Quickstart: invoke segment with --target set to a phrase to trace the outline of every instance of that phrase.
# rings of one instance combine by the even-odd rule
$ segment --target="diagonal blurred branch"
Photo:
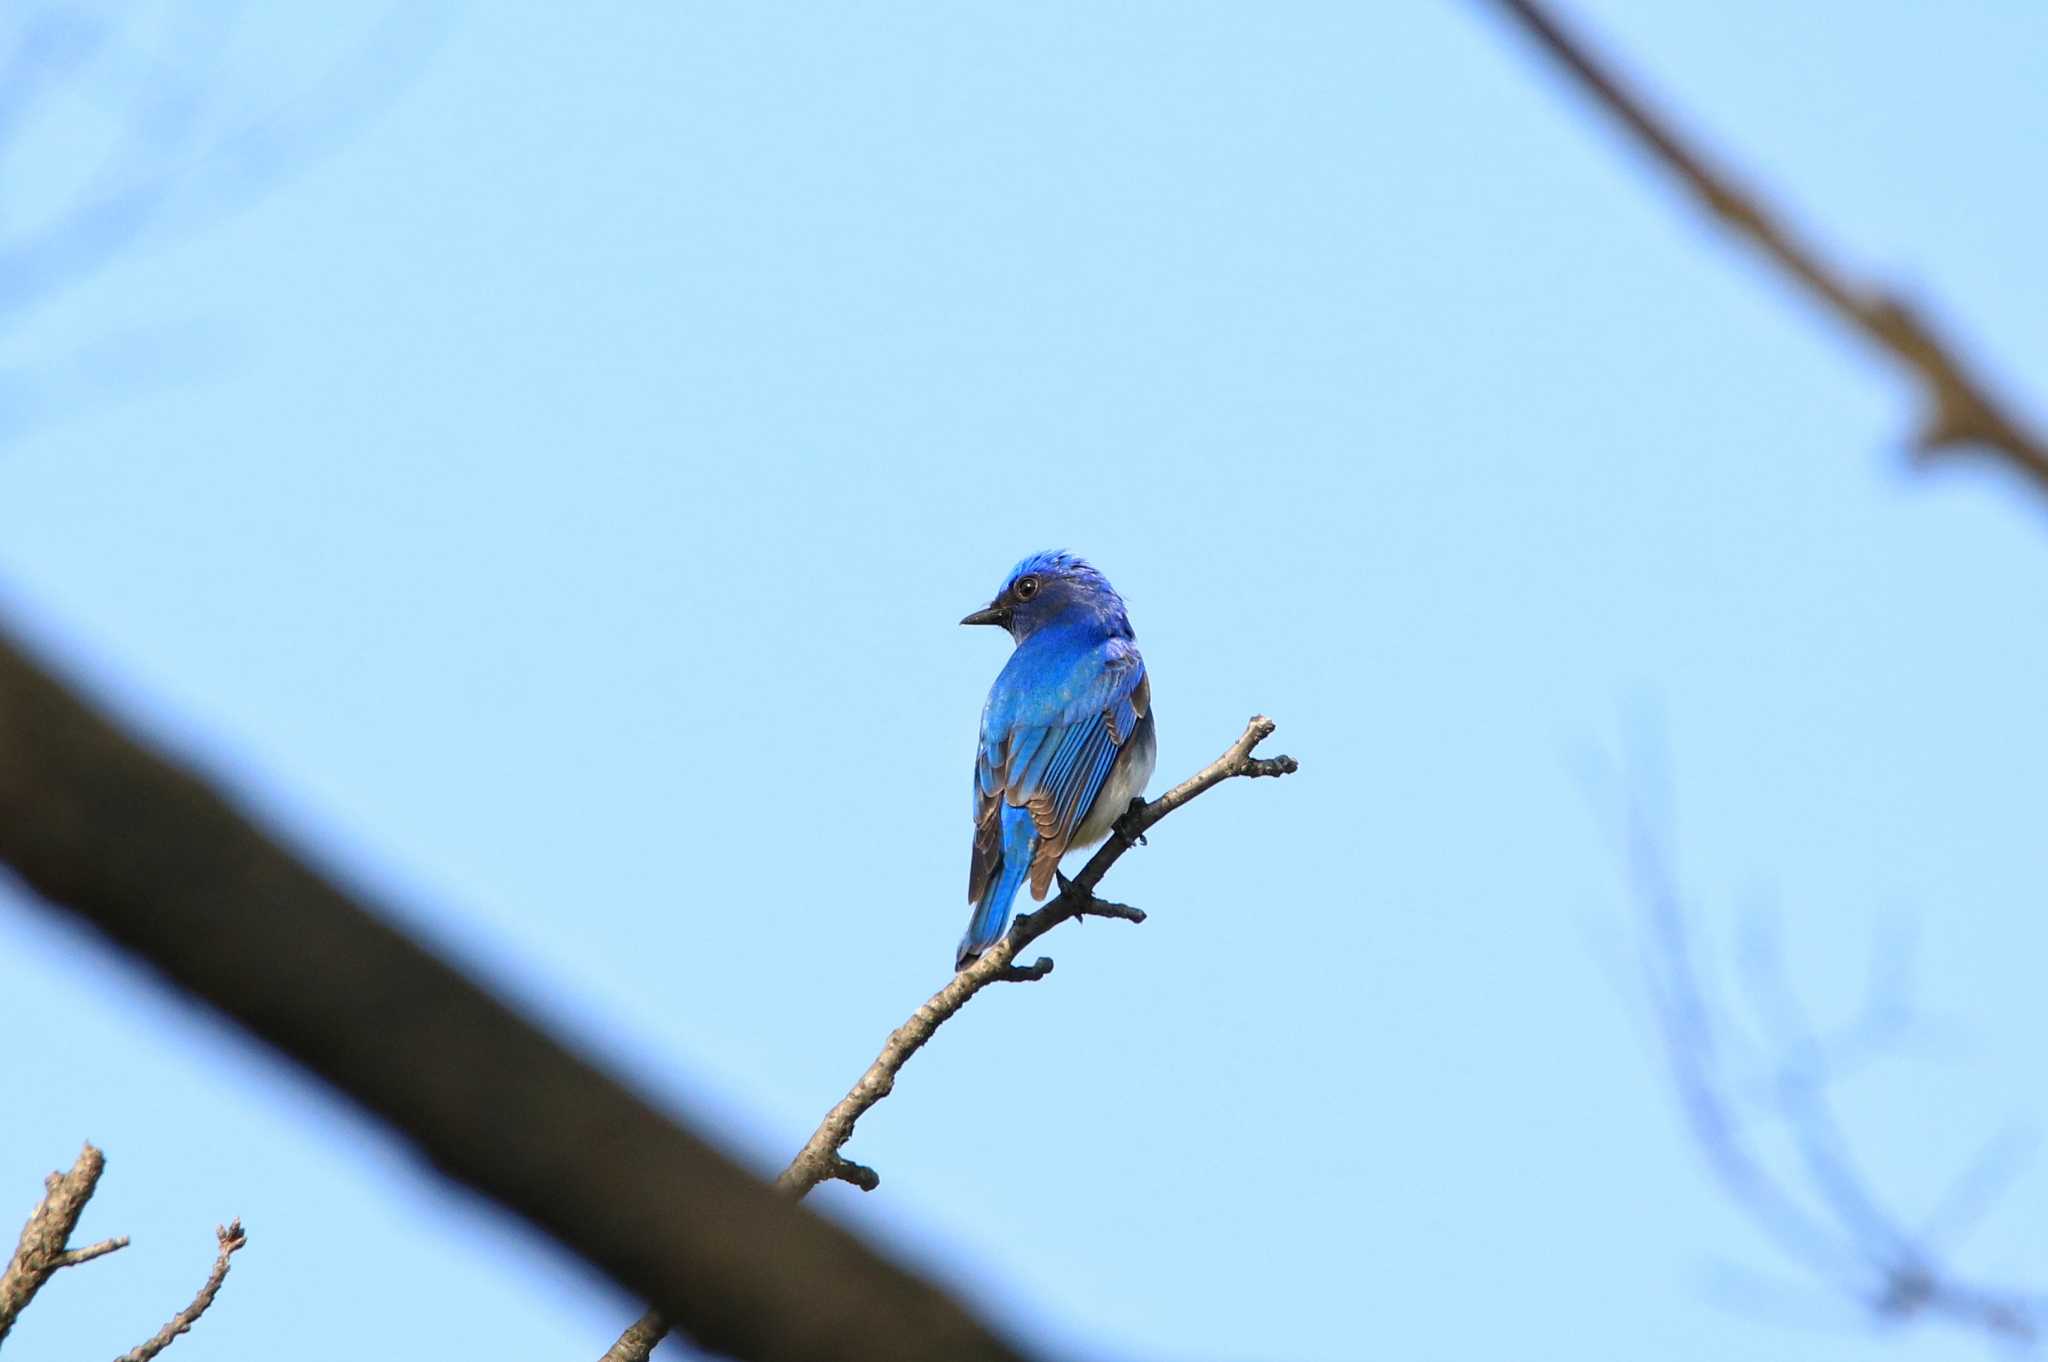
[[[253,825],[199,778],[145,749],[75,697],[0,632],[0,856],[43,902],[83,920],[167,980],[214,1007],[379,1117],[445,1174],[518,1214],[640,1296],[713,1351],[762,1362],[1011,1362],[1023,1356],[944,1295],[822,1219],[806,1214],[407,936]]]
[[[1614,69],[1601,60],[1538,0],[1493,0],[1656,158],[1675,174],[1725,226],[1747,239],[1830,311],[1910,372],[1923,389],[1923,412],[1915,450],[1929,456],[1972,445],[1995,452],[2048,494],[2048,440],[2028,426],[1948,342],[1908,304],[1886,288],[1852,279],[1793,229],[1782,214],[1713,163]]]
[[[1045,956],[1022,968],[1012,963],[1021,950],[1063,922],[1088,915],[1143,922],[1145,915],[1137,909],[1101,901],[1092,892],[1123,854],[1142,841],[1147,830],[1205,791],[1232,778],[1279,777],[1299,769],[1293,757],[1256,758],[1254,751],[1277,727],[1271,719],[1254,715],[1239,738],[1214,761],[1155,800],[1135,801],[1103,844],[1072,880],[1062,879],[1061,893],[1041,910],[1018,917],[1005,937],[964,969],[891,1034],[877,1058],[823,1120],[776,1181],[776,1189],[798,1200],[822,1182],[838,1179],[872,1192],[880,1183],[877,1173],[840,1155],[862,1116],[892,1091],[898,1072],[941,1026],[990,983],[1039,980],[1052,972],[1053,962]],[[668,1331],[662,1313],[655,1308],[626,1329],[599,1362],[644,1362]]]

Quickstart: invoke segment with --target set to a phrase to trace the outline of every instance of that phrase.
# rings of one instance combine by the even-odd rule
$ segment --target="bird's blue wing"
[[[1044,899],[1057,865],[1149,703],[1149,685],[1140,653],[1124,639],[1109,639],[1047,666],[1038,663],[1000,677],[985,713],[976,767],[975,834],[969,886],[969,901],[979,903],[998,880],[1007,860],[1025,859],[1029,864],[1007,866],[1014,882],[1028,873],[1034,899]],[[1033,833],[1028,852],[1005,834],[1005,807],[1029,814]]]

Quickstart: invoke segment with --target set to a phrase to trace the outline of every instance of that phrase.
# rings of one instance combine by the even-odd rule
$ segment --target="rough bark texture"
[[[124,1236],[77,1249],[68,1248],[69,1239],[104,1170],[104,1155],[88,1142],[68,1172],[52,1172],[45,1181],[45,1193],[25,1225],[14,1254],[0,1273],[0,1341],[5,1339],[17,1318],[49,1278],[61,1268],[84,1263],[128,1245]]]

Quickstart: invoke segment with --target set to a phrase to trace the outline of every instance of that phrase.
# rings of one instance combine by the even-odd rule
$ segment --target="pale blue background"
[[[1818,1011],[1852,1009],[1873,931],[1917,921],[1926,1024],[1913,1048],[1843,1090],[1866,1165],[1910,1220],[1998,1130],[2040,1119],[2048,517],[2037,495],[1978,464],[1916,477],[1898,448],[1914,414],[1894,376],[1705,228],[1481,6],[1167,3],[479,6],[456,12],[327,147],[242,212],[208,210],[22,318],[5,335],[11,427],[0,457],[0,610],[105,696],[223,776],[319,856],[767,1171],[777,1167],[948,966],[963,905],[971,734],[1003,640],[954,625],[1026,550],[1065,545],[1090,554],[1127,596],[1156,683],[1162,780],[1179,779],[1267,711],[1300,776],[1222,790],[1168,823],[1108,884],[1153,921],[1060,930],[1050,983],[983,996],[918,1059],[849,1149],[885,1181],[815,1197],[1045,1347],[1075,1356],[1225,1359],[1982,1356],[1981,1340],[1937,1330],[1888,1341],[1817,1293],[1729,1304],[1718,1265],[1782,1267],[1712,1188],[1682,1133],[1639,1007],[1612,970],[1628,910],[1585,754],[1666,747],[1687,879],[1721,931],[1760,893],[1782,901],[1796,969]],[[22,1362],[116,1353],[148,1334],[198,1283],[217,1219],[244,1216],[252,1243],[182,1358],[593,1357],[638,1306],[421,1171],[375,1129],[12,893],[0,915],[0,1210],[11,1223],[86,1136],[111,1156],[86,1228],[136,1245],[54,1284],[9,1342]],[[2048,16],[2021,3],[1629,6],[1575,7],[1848,258],[1924,289],[2018,388],[2048,393],[2048,270],[2042,267]],[[228,114],[291,95],[365,41],[357,21],[311,8],[238,25],[204,86]],[[1977,1277],[2048,1286],[2048,1178],[2031,1167],[1960,1253]],[[0,227],[20,231],[60,200],[94,125],[68,104],[13,154]]]

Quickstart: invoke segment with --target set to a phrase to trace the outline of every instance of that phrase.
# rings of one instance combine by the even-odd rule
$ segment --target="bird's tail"
[[[1003,868],[990,882],[981,899],[975,906],[967,929],[960,942],[956,956],[956,970],[963,969],[982,953],[1001,939],[1007,926],[1013,901],[1025,878],[1029,863],[1028,857],[1006,857]]]

